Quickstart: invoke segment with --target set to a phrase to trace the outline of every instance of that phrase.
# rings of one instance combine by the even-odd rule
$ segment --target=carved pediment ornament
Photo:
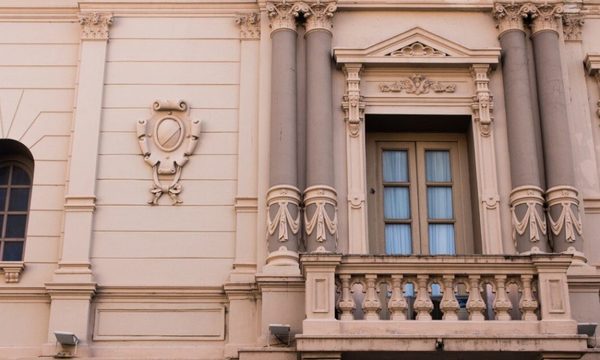
[[[428,94],[431,90],[435,93],[454,93],[456,90],[456,83],[445,84],[441,82],[428,79],[425,75],[419,74],[410,75],[407,80],[402,80],[390,83],[381,83],[379,86],[381,92],[397,92],[399,93],[404,91],[407,94],[412,94],[417,95]]]
[[[310,13],[310,6],[305,3],[300,1],[292,2],[284,0],[281,2],[270,2],[266,3],[266,10],[270,20],[270,26],[273,31],[280,29],[289,29],[295,31],[296,29],[296,18],[302,14],[306,14]]]
[[[86,40],[107,40],[109,36],[109,27],[112,23],[112,14],[106,13],[102,13],[93,12],[89,13],[81,13],[79,16],[79,22],[81,26],[81,39]]]
[[[391,52],[388,56],[397,57],[440,57],[449,56],[449,55],[428,45],[422,43],[417,41],[409,45],[403,47],[395,51]]]
[[[578,14],[565,14],[562,19],[563,23],[563,29],[564,39],[567,41],[582,41],[582,31],[581,29],[584,23],[584,19],[582,15]]]
[[[169,195],[173,205],[183,202],[179,196],[182,189],[180,182],[182,169],[195,149],[199,140],[201,125],[200,121],[190,119],[188,115],[188,106],[185,102],[181,101],[155,101],[153,105],[154,114],[150,119],[137,121],[137,137],[144,159],[152,168],[154,185],[150,191],[154,195],[148,203],[152,205],[157,205],[159,200],[165,193]],[[169,185],[164,185],[162,181],[166,181]]]
[[[247,14],[238,14],[235,19],[236,24],[240,25],[240,37],[243,39],[260,39],[260,13],[249,13]]]

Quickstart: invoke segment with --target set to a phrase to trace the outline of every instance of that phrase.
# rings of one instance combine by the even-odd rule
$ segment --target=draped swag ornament
[[[333,188],[325,186],[314,186],[306,189],[305,194],[305,210],[304,214],[305,228],[307,235],[311,236],[316,228],[316,241],[320,243],[325,242],[328,236],[326,230],[334,238],[337,245],[337,208],[336,193]],[[309,208],[315,206],[315,210],[310,220],[307,214]],[[327,206],[331,208],[334,214],[332,219],[327,210]]]
[[[548,215],[552,232],[556,237],[560,234],[564,227],[565,233],[565,240],[570,243],[576,242],[576,235],[582,236],[582,223],[580,215],[573,212],[573,207],[578,208],[579,204],[577,197],[577,191],[575,188],[567,186],[558,186],[547,190],[548,206],[549,210]],[[560,214],[556,220],[554,220],[551,211],[554,206],[561,206]]]
[[[517,244],[517,234],[523,236],[529,228],[529,239],[532,243],[540,241],[542,235],[547,235],[547,224],[543,211],[543,203],[544,201],[542,189],[534,186],[525,186],[515,188],[511,194],[511,207],[513,227],[512,237],[516,248]],[[527,206],[527,209],[521,220],[518,219],[516,208],[520,206]]]
[[[273,236],[277,230],[277,237],[280,242],[286,242],[289,238],[289,234],[288,230],[294,234],[298,234],[300,227],[300,211],[299,207],[300,199],[300,193],[298,189],[292,186],[283,185],[271,188],[267,197],[267,205],[269,212],[267,215],[267,232],[269,236]],[[298,210],[295,219],[289,209],[290,204]],[[274,216],[271,218],[271,210],[272,206],[277,206],[277,210]]]

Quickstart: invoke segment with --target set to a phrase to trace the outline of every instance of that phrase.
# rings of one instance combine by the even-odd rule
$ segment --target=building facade
[[[110,359],[441,359],[599,359],[595,326],[600,320],[600,37],[600,2],[593,0],[537,1],[448,0],[272,0],[207,1],[203,0],[0,0],[0,225],[0,359],[64,356]]]

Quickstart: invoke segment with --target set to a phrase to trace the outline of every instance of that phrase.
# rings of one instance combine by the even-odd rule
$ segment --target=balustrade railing
[[[570,255],[550,254],[536,254],[528,256],[506,256],[484,255],[460,256],[376,256],[321,254],[307,254],[302,257],[303,272],[306,279],[306,320],[326,320],[343,322],[374,321],[412,321],[421,322],[435,320],[446,322],[461,321],[465,323],[487,321],[509,322],[571,321],[566,273],[571,261]]]

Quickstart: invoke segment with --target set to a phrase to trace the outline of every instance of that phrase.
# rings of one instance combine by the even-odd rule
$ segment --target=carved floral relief
[[[152,167],[153,179],[153,186],[150,191],[153,197],[147,202],[152,205],[157,205],[160,198],[165,194],[169,196],[173,206],[182,202],[180,195],[182,188],[180,181],[183,167],[189,161],[189,157],[193,152],[199,140],[201,125],[200,121],[190,119],[188,115],[188,106],[185,101],[155,101],[153,105],[154,114],[150,119],[137,121],[137,138],[145,161]]]
[[[427,94],[431,91],[435,93],[454,93],[456,90],[456,84],[452,83],[444,83],[428,79],[425,75],[419,74],[410,75],[407,80],[402,80],[389,83],[382,83],[378,86],[381,92],[394,92],[418,95]]]

